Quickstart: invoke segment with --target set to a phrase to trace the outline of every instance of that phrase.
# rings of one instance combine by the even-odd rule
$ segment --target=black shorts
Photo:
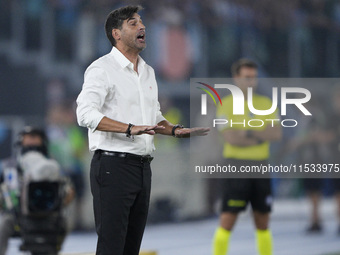
[[[267,213],[271,211],[272,201],[271,182],[271,178],[247,178],[233,179],[222,179],[223,194],[222,207],[222,212],[232,212],[236,213],[245,210],[250,201],[253,211],[259,211],[257,212]],[[258,161],[236,160],[228,160],[228,164],[232,164],[236,166],[246,165],[263,164],[267,164],[267,161]]]

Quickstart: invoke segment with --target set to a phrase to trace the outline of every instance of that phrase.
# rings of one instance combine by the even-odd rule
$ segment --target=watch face
[[[172,136],[175,136],[175,130],[178,128],[183,128],[183,125],[180,125],[179,124],[175,125],[172,129]]]

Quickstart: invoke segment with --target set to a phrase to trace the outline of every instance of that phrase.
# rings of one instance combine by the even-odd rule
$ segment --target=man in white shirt
[[[154,149],[153,138],[154,134],[172,135],[178,137],[187,137],[195,135],[206,135],[209,130],[208,128],[187,128],[169,123],[162,115],[158,100],[158,94],[154,71],[138,54],[146,47],[145,38],[145,27],[138,12],[142,10],[140,6],[126,6],[113,11],[108,15],[105,26],[106,34],[113,47],[111,52],[95,61],[89,66],[85,73],[83,88],[77,100],[77,117],[79,125],[89,128],[89,146],[91,151],[95,151],[91,164],[91,190],[93,197],[96,231],[98,235],[97,250],[96,255],[138,255],[147,217],[151,185],[151,172],[150,163],[153,158],[149,155]]]

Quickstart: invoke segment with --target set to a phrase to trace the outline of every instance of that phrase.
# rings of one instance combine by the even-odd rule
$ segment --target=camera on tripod
[[[67,232],[66,222],[62,212],[63,206],[63,199],[65,196],[65,187],[66,183],[60,173],[59,165],[53,160],[47,158],[39,152],[32,151],[26,153],[20,158],[19,162],[23,172],[23,183],[21,192],[20,211],[18,215],[18,221],[20,229],[20,235],[22,239],[22,244],[19,250],[29,251],[34,255],[42,254],[49,255],[56,255],[60,249]]]

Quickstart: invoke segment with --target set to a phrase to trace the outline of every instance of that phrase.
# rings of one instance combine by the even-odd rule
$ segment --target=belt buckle
[[[118,153],[117,156],[121,158],[126,158],[127,156],[127,154],[125,153]]]
[[[150,163],[152,160],[154,158],[149,155],[147,155],[142,157],[142,161]]]

